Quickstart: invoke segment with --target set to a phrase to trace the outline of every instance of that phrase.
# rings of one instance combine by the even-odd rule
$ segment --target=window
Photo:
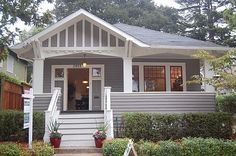
[[[182,66],[170,66],[170,75],[171,91],[183,91],[183,79],[182,70]]]
[[[55,71],[55,78],[64,78],[64,68],[56,68]]]
[[[144,66],[144,91],[166,91],[166,85],[165,70],[165,66]]]
[[[139,90],[139,66],[135,65],[133,66],[132,67],[132,86],[133,90],[132,88],[133,92],[138,92]]]
[[[10,55],[8,55],[7,60],[7,71],[11,73],[13,73],[14,67],[14,57]]]

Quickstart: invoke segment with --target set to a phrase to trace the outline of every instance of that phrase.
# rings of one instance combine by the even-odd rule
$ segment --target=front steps
[[[77,112],[75,113],[63,113],[59,115],[59,121],[61,124],[60,128],[59,126],[59,131],[63,134],[61,143],[61,147],[68,147],[68,146],[72,147],[76,146],[89,147],[89,146],[94,147],[95,145],[93,136],[92,136],[95,131],[99,126],[100,125],[104,123],[104,116],[103,112]]]

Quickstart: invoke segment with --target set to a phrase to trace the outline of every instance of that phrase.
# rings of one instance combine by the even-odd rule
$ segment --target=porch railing
[[[107,128],[107,137],[110,138],[114,138],[113,120],[113,110],[111,108],[111,96],[110,98],[111,91],[111,87],[105,87],[104,90],[104,122],[107,126],[108,130]]]
[[[48,126],[50,122],[53,122],[58,120],[58,115],[59,117],[60,110],[58,110],[57,106],[58,100],[61,94],[61,88],[55,88],[51,99],[50,102],[48,109],[45,112],[45,127],[44,142],[49,142],[49,131]]]

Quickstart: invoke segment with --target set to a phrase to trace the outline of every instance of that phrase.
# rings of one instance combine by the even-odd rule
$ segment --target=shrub
[[[12,143],[2,143],[4,144],[0,144],[0,155],[3,156],[30,156],[30,152],[22,147],[20,144]]]
[[[135,149],[138,155],[143,156],[235,156],[236,150],[236,142],[231,141],[227,140],[216,139],[210,138],[206,139],[200,138],[182,138],[184,139],[173,141],[168,140],[166,141],[160,141],[156,143],[152,142],[144,141],[143,140],[138,142],[139,143],[135,143]],[[128,139],[113,139],[115,140],[108,141],[104,144],[103,148],[103,152],[104,156],[123,156],[123,154],[127,145],[128,141]]]
[[[224,113],[198,113],[176,114],[169,114],[147,113],[123,113],[124,121],[125,137],[132,138],[136,141],[143,139],[153,141],[155,142],[160,140],[179,139],[186,137],[201,137],[205,138],[209,137],[216,138],[222,138],[226,139],[230,138],[231,134],[232,134],[231,123],[232,118],[230,114]]]
[[[103,145],[103,155],[106,156],[123,156],[125,150],[127,146],[129,140],[127,139],[112,139],[114,140],[105,141],[105,143]]]
[[[231,93],[233,94],[224,95],[220,95],[216,97],[217,110],[221,112],[227,112],[233,114],[235,114],[236,112],[236,93]]]
[[[32,153],[36,156],[53,156],[54,154],[54,148],[48,144],[46,144],[42,142],[33,142],[32,151]]]
[[[0,141],[25,141],[27,138],[27,131],[23,129],[23,112],[10,110],[3,110],[5,111],[0,111]],[[43,113],[35,112],[33,116],[34,117],[33,128],[34,126],[33,133],[34,139],[41,139],[43,138],[44,130],[44,115]]]

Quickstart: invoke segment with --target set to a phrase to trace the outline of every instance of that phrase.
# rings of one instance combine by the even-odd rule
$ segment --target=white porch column
[[[204,74],[205,78],[212,78],[214,76],[214,72],[209,69],[211,68],[207,60],[204,60]],[[215,92],[215,88],[211,85],[205,83],[204,86],[205,92]]]
[[[40,58],[35,58],[33,64],[33,85],[34,93],[43,93],[43,83],[44,67],[44,59]]]
[[[132,92],[132,58],[130,57],[126,57],[128,58],[123,58],[123,77],[124,83],[123,81],[124,88],[124,92]]]

